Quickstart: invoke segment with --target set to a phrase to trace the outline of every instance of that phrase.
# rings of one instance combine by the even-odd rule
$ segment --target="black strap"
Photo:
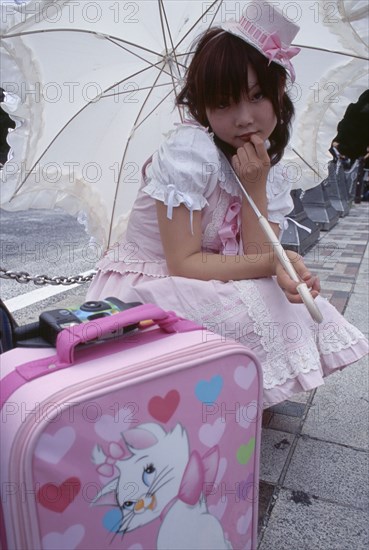
[[[0,353],[3,353],[11,349],[15,346],[15,332],[18,326],[14,318],[2,300],[0,300]]]

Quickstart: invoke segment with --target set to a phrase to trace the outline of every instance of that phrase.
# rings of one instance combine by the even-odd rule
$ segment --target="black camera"
[[[60,331],[68,327],[72,327],[77,325],[110,316],[122,311],[141,305],[139,302],[125,303],[116,298],[109,297],[101,301],[88,301],[78,307],[73,307],[48,311],[41,314],[39,318],[39,331],[42,338],[51,344],[55,345],[57,337]],[[105,340],[135,329],[137,325],[133,325],[124,328],[118,335],[116,329],[110,334],[104,335],[96,340]]]

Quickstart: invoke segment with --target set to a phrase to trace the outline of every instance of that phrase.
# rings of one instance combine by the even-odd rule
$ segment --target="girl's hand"
[[[319,295],[320,289],[320,282],[318,276],[313,276],[304,263],[300,255],[290,250],[285,250],[285,252],[289,258],[297,274],[301,281],[306,283],[311,292],[312,297],[315,298]],[[275,260],[275,270],[277,278],[277,281],[279,285],[285,293],[288,300],[292,303],[302,303],[302,300],[297,290],[298,283],[292,280],[277,258]]]
[[[245,142],[243,146],[237,149],[237,154],[232,157],[232,165],[241,182],[247,191],[251,194],[256,190],[265,189],[267,178],[270,168],[270,159],[266,149],[265,144],[262,138],[256,134],[253,134],[248,142]]]

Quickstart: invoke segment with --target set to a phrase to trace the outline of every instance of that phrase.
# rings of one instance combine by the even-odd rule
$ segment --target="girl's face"
[[[250,65],[248,72],[248,82],[249,94],[242,97],[240,101],[236,103],[230,99],[225,98],[224,103],[213,109],[206,108],[207,117],[212,130],[219,139],[236,149],[243,146],[246,141],[249,141],[252,134],[256,134],[264,140],[269,138],[276,126],[277,120],[271,101],[262,94],[257,79],[255,72]]]

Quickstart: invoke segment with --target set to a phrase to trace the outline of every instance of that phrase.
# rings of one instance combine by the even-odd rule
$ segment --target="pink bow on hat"
[[[262,51],[270,61],[277,59],[285,64],[287,69],[290,71],[292,83],[295,81],[295,72],[293,66],[289,60],[300,52],[300,48],[291,46],[287,48],[283,48],[281,40],[278,33],[274,32],[267,38],[262,46]]]

